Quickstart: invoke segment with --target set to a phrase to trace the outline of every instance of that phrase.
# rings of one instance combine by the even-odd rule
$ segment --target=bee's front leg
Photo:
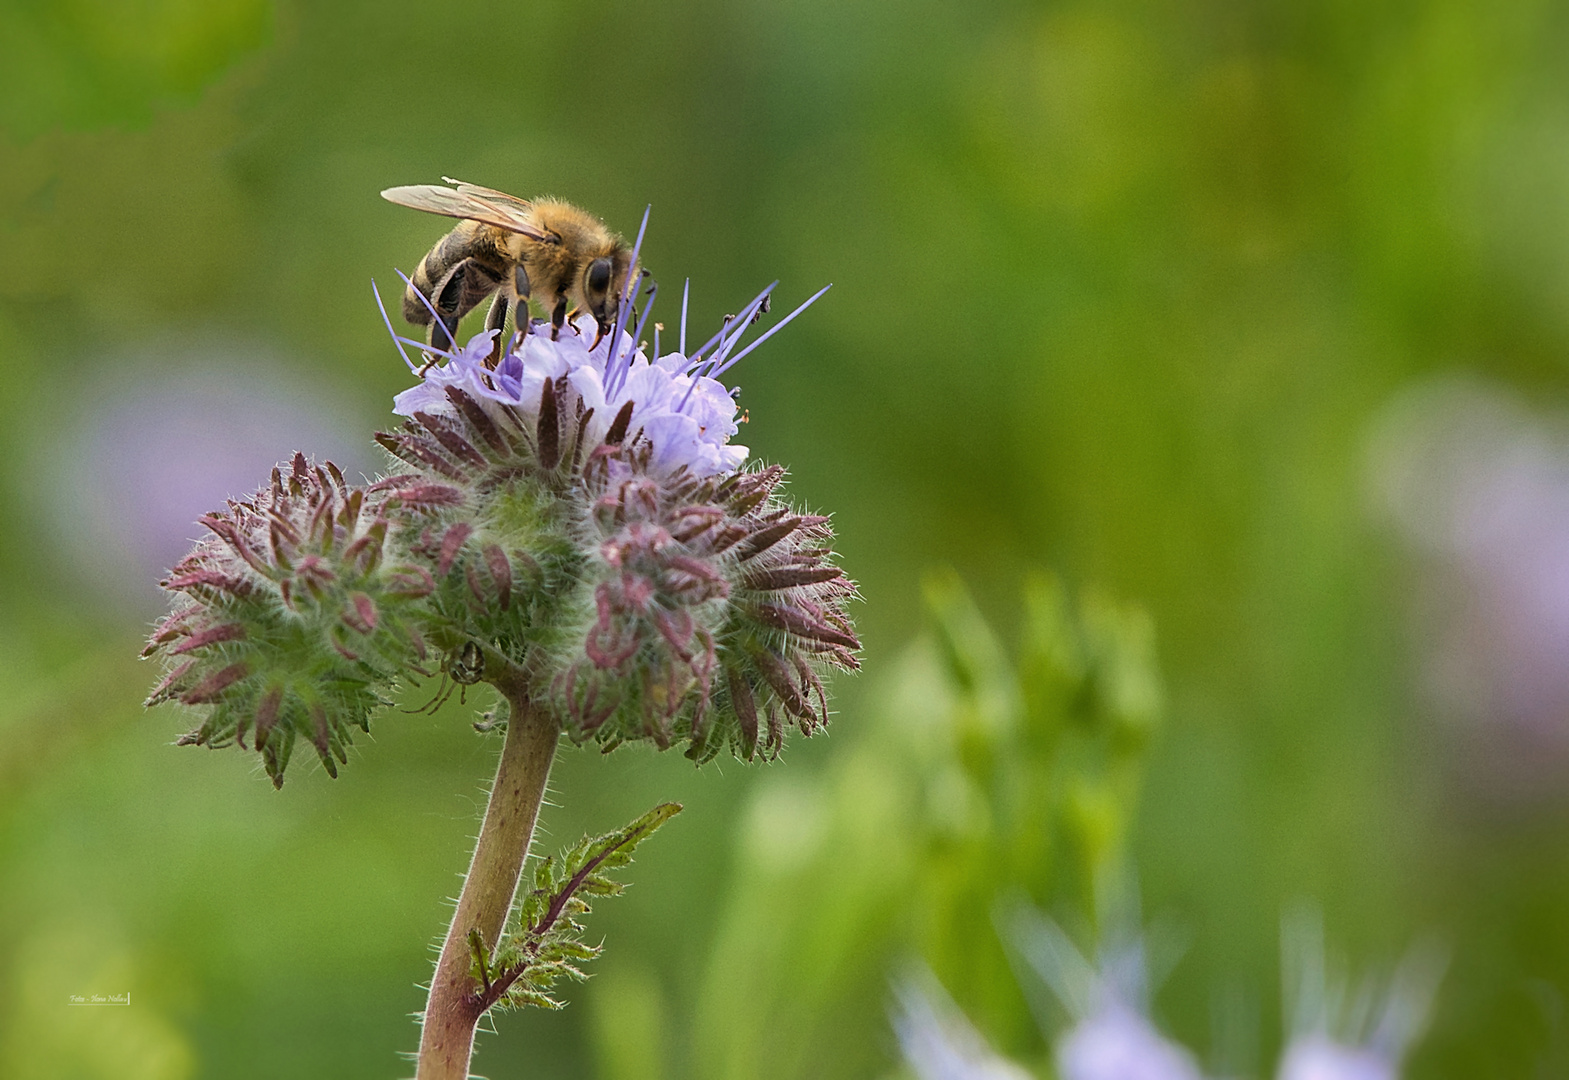
[[[502,356],[504,332],[506,325],[508,302],[507,294],[503,291],[497,293],[492,302],[485,321],[485,330],[495,332],[491,352],[487,360],[487,367],[495,368]]]
[[[514,323],[519,333],[524,335],[528,334],[530,323],[529,299],[531,292],[531,283],[523,264],[518,264],[514,271],[514,292],[515,296]]]
[[[552,340],[557,340],[561,329],[565,324],[568,303],[566,297],[562,296],[558,300],[552,312],[551,321],[552,325],[551,336]]]

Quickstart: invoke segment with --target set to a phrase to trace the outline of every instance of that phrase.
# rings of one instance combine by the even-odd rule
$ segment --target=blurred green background
[[[1448,941],[1454,961],[1413,1077],[1561,1076],[1569,1067],[1569,808],[1555,702],[1522,753],[1489,756],[1513,729],[1446,722],[1423,681],[1431,593],[1445,591],[1443,561],[1400,539],[1369,496],[1369,444],[1393,400],[1443,373],[1464,372],[1548,424],[1569,390],[1569,14],[1553,3],[920,2],[269,3],[264,0],[0,1],[0,683],[0,1075],[22,1077],[406,1076],[422,993],[496,752],[455,704],[436,716],[388,714],[336,783],[305,767],[275,794],[248,756],[172,749],[189,718],[139,705],[156,672],[133,658],[161,602],[150,584],[179,551],[181,478],[237,447],[268,462],[298,448],[377,468],[368,438],[407,379],[368,292],[373,276],[386,296],[446,226],[378,199],[380,188],[453,176],[519,193],[570,197],[629,234],[653,203],[644,261],[662,281],[667,328],[690,275],[694,326],[708,329],[776,276],[786,306],[832,280],[826,299],[737,370],[754,454],[790,465],[794,498],[833,513],[845,566],[861,584],[865,674],[838,682],[834,728],[767,767],[567,750],[557,764],[546,844],[616,827],[663,798],[688,807],[641,855],[630,894],[594,913],[607,953],[564,1013],[500,1017],[473,1066],[487,1077],[883,1076],[897,1069],[885,978],[903,957],[923,952],[990,1037],[1023,1060],[1045,1061],[1004,967],[964,984],[962,944],[897,905],[850,894],[889,858],[938,858],[901,832],[840,840],[861,812],[835,796],[896,755],[909,688],[931,664],[921,573],[950,565],[1004,643],[1028,638],[1021,590],[1034,567],[1142,607],[1153,618],[1166,704],[1126,839],[1146,907],[1183,927],[1188,949],[1157,997],[1161,1023],[1213,1062],[1215,1001],[1240,996],[1259,1014],[1255,1074],[1279,1044],[1277,920],[1288,905],[1311,898],[1356,964],[1389,964],[1421,933]],[[1074,890],[1038,867],[1025,890],[1068,913]],[[68,994],[125,992],[131,1009],[67,1009]],[[1022,880],[969,877],[977,905]],[[246,464],[229,495],[263,479],[264,465]]]

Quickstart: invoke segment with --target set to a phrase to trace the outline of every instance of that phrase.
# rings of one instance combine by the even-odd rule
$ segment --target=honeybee
[[[528,201],[501,192],[443,177],[453,188],[430,185],[391,187],[380,194],[393,203],[462,220],[425,255],[411,277],[403,299],[403,315],[409,323],[428,326],[427,343],[453,344],[459,319],[495,293],[485,326],[498,331],[495,355],[499,355],[510,300],[515,326],[527,326],[529,297],[538,300],[550,318],[554,339],[568,318],[586,310],[595,318],[601,335],[609,333],[617,317],[622,289],[635,273],[630,247],[597,217],[564,201],[546,197]]]

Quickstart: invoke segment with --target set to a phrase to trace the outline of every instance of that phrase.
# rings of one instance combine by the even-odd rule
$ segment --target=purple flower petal
[[[487,366],[496,331],[480,333],[424,372],[422,383],[395,396],[393,412],[411,417],[417,412],[450,415],[453,410],[446,388],[457,387],[476,400],[494,402],[516,411],[527,428],[536,423],[545,381],[567,377],[566,401],[557,401],[565,416],[580,416],[594,410],[583,435],[591,445],[604,440],[614,419],[629,402],[633,404],[626,437],[629,442],[640,440],[650,448],[650,468],[658,474],[684,469],[700,478],[735,470],[745,462],[749,449],[728,442],[738,431],[736,403],[731,391],[718,379],[691,373],[692,358],[675,351],[651,360],[623,328],[601,335],[595,322],[585,314],[566,326],[554,341],[546,332],[523,334],[492,369]],[[744,326],[730,328],[737,340]]]

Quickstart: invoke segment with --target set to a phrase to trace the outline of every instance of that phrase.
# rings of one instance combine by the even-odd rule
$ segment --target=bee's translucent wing
[[[508,204],[499,204],[478,194],[482,189],[455,190],[435,185],[415,185],[389,188],[381,192],[382,196],[393,203],[428,212],[456,218],[475,220],[542,241],[547,239],[547,235],[532,225],[526,214],[530,204],[507,196]]]
[[[460,194],[474,197],[525,213],[531,210],[531,202],[497,190],[461,181],[444,175],[443,180],[455,186]]]

